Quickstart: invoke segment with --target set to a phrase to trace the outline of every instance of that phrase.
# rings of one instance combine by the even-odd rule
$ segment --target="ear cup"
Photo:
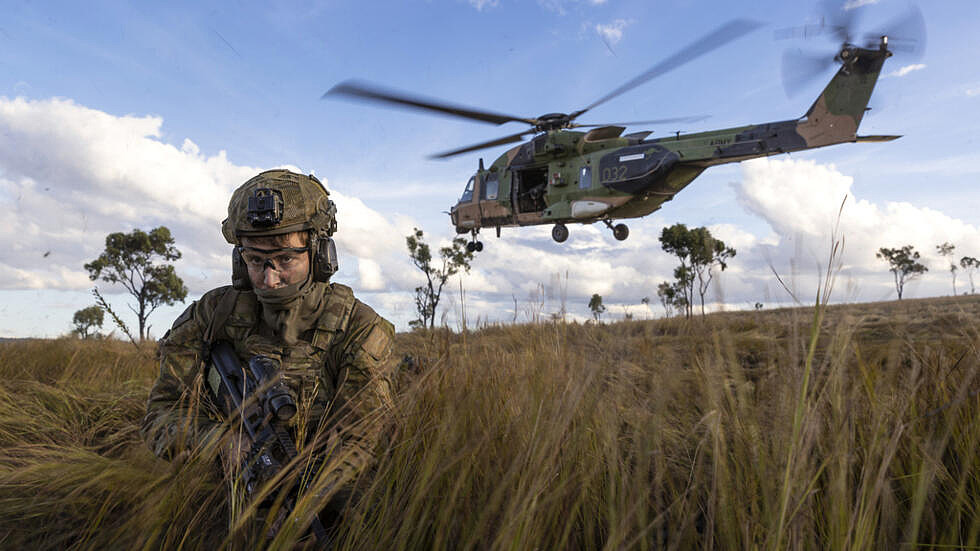
[[[250,290],[252,287],[246,265],[238,247],[234,247],[232,255],[232,285],[234,289],[242,291]]]
[[[322,282],[328,282],[330,278],[338,269],[339,265],[335,243],[330,237],[317,237],[316,244],[313,260],[313,277],[315,281]]]

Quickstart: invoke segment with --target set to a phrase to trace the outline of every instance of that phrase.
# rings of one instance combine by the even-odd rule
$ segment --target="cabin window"
[[[590,189],[592,186],[592,181],[591,166],[588,165],[581,168],[579,174],[579,189]]]
[[[473,191],[475,180],[475,176],[470,178],[462,195],[459,201],[460,203],[471,202],[473,199]]]
[[[483,199],[494,200],[498,199],[499,181],[498,173],[492,171],[486,178],[482,187],[481,194]]]

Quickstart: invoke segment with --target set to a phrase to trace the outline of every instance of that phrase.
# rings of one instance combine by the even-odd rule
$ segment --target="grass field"
[[[550,324],[489,327],[462,334],[441,330],[398,335],[398,352],[418,358],[419,371],[398,374],[398,405],[375,469],[363,481],[363,498],[352,506],[334,544],[341,549],[980,549],[980,296],[712,315],[703,320],[632,321],[605,325]],[[150,455],[137,434],[148,389],[156,375],[152,344],[139,352],[129,343],[67,340],[0,342],[0,549],[203,549],[248,547],[229,534],[225,488],[214,466],[214,450],[203,450],[177,468]],[[298,534],[285,529],[269,547],[290,549]]]

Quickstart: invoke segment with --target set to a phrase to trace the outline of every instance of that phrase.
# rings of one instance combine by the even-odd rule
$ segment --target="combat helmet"
[[[262,172],[242,184],[232,195],[228,208],[228,216],[222,223],[222,235],[232,245],[241,245],[241,238],[278,235],[298,231],[308,231],[313,277],[315,281],[326,282],[338,268],[336,248],[331,237],[337,228],[335,203],[329,199],[329,192],[315,176],[298,174],[284,169],[275,169]],[[242,256],[237,246],[233,253],[233,285],[236,289],[245,290],[252,288]]]

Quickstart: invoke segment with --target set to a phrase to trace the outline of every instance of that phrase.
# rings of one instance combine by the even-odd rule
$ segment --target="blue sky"
[[[498,126],[319,98],[329,87],[352,77],[485,109],[525,116],[580,109],[727,20],[738,17],[763,21],[763,28],[591,111],[579,121],[585,123],[709,114],[703,122],[652,128],[657,136],[801,117],[834,71],[820,77],[796,96],[787,97],[781,85],[781,59],[787,47],[834,53],[831,40],[774,41],[773,30],[814,21],[814,5],[784,2],[632,1],[627,0],[449,1],[423,2],[331,2],[126,4],[121,2],[9,3],[0,21],[0,201],[11,223],[0,232],[0,336],[52,336],[68,331],[72,312],[93,303],[82,265],[98,256],[106,233],[168,224],[185,256],[176,266],[195,296],[229,281],[227,251],[218,229],[230,191],[258,170],[287,165],[325,177],[341,209],[341,280],[403,329],[412,317],[412,290],[419,282],[404,252],[404,235],[420,226],[434,243],[452,237],[445,211],[455,201],[481,156],[490,162],[507,146],[433,162],[426,155],[520,131],[517,124]],[[804,296],[812,296],[839,204],[848,195],[842,224],[847,250],[837,301],[893,299],[890,274],[873,255],[877,247],[913,243],[925,256],[931,272],[906,290],[909,297],[952,293],[950,273],[933,249],[950,240],[960,255],[979,256],[980,162],[972,121],[980,120],[980,41],[974,27],[980,19],[980,3],[950,0],[921,6],[929,38],[924,57],[888,60],[860,134],[904,134],[901,140],[883,144],[850,144],[709,170],[664,209],[630,224],[631,238],[620,244],[602,226],[573,226],[567,244],[551,243],[547,227],[504,230],[502,239],[486,236],[487,249],[462,281],[468,317],[494,321],[524,320],[558,308],[557,280],[565,278],[567,309],[582,318],[591,292],[602,293],[612,315],[660,315],[639,305],[642,296],[654,297],[657,282],[668,279],[674,264],[655,240],[664,224],[705,225],[740,251],[712,294],[715,308],[790,302],[774,282],[770,267],[793,273]],[[908,9],[905,1],[881,0],[863,7],[860,29],[872,29]],[[150,319],[158,336],[183,306],[162,308]],[[446,303],[447,323],[457,326],[458,282]],[[958,292],[968,288],[965,274],[959,274]],[[111,299],[123,311],[124,295]]]

